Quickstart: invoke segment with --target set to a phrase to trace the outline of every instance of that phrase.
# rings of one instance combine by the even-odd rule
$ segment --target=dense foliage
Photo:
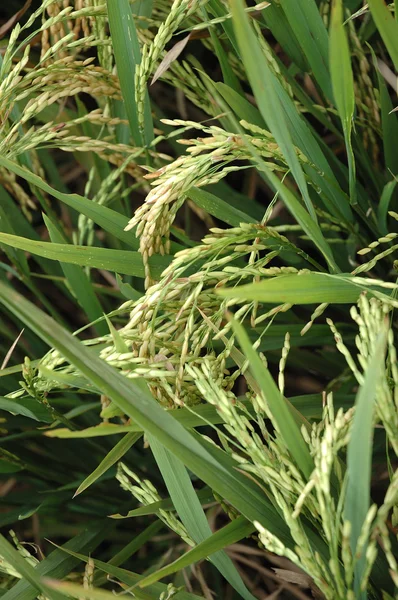
[[[345,0],[275,0],[247,6],[238,0],[44,0],[11,3],[0,25],[0,230],[1,386],[0,525],[0,595],[6,600],[79,598],[105,600],[119,594],[140,599],[319,598],[338,600],[398,599],[397,535],[398,529],[398,371],[394,334],[397,306],[398,135],[397,98],[398,36],[397,2]]]

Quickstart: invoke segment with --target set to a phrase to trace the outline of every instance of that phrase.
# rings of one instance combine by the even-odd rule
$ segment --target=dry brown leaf
[[[320,589],[316,586],[314,582],[310,576],[303,572],[293,571],[284,569],[274,568],[272,569],[280,580],[284,581],[289,584],[293,584],[298,585],[304,588],[309,588],[311,592],[312,596],[315,600],[324,600],[324,596]]]
[[[21,337],[24,332],[24,327],[21,332],[19,334],[16,339],[11,346],[6,355],[4,359],[0,368],[0,370],[1,370],[5,369],[11,357],[13,352],[19,341]]]
[[[0,28],[0,39],[4,37],[9,30],[11,30],[18,21],[24,14],[27,11],[31,4],[32,0],[26,0],[26,1],[22,8],[3,24]]]
[[[156,71],[153,77],[151,84],[152,85],[156,82],[158,78],[164,74],[169,68],[172,62],[176,60],[182,52],[186,46],[188,42],[191,37],[191,33],[184,38],[175,44],[166,54]]]
[[[289,583],[293,583],[301,586],[307,588],[311,587],[312,581],[311,577],[304,573],[288,570],[276,568],[273,568],[273,570],[279,579]]]

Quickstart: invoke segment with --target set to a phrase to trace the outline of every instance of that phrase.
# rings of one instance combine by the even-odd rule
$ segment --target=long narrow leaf
[[[332,9],[330,39],[330,69],[332,81],[334,99],[342,122],[348,159],[349,173],[350,199],[352,204],[356,204],[356,189],[355,162],[351,139],[352,124],[353,120],[355,105],[354,82],[351,63],[350,52],[346,33],[343,22],[343,5],[342,0],[334,0]]]
[[[63,600],[66,597],[73,598],[80,600],[114,600],[116,594],[112,591],[107,591],[103,589],[92,587],[88,589],[79,584],[56,580],[49,578],[45,578],[44,581],[49,588],[61,592]],[[140,591],[137,596],[139,600],[156,600],[160,597],[150,593],[144,594]]]
[[[92,485],[118,461],[122,458],[131,447],[140,439],[142,434],[139,432],[129,433],[122,438],[105,457],[94,471],[83,481],[75,492],[74,496],[78,495]]]
[[[142,576],[114,565],[112,560],[107,563],[100,560],[91,558],[96,568],[111,576],[115,579],[117,579],[129,587],[136,586],[138,582],[142,579]],[[156,583],[142,591],[137,586],[134,590],[136,597],[142,600],[158,600],[161,594],[167,590],[167,586],[160,583]],[[180,591],[173,597],[177,600],[203,600],[202,597],[184,591]],[[88,562],[89,557],[74,551],[64,548],[60,548],[60,551],[66,552],[71,556],[80,561]],[[80,590],[80,594],[79,599],[84,594],[81,587],[73,584],[75,587],[67,589],[73,592]],[[54,583],[54,587],[61,582]],[[115,598],[114,593],[112,598]],[[151,526],[154,534],[153,527]]]
[[[66,263],[61,263],[61,267],[64,273],[66,279],[77,301],[82,307],[90,321],[95,321],[103,316],[103,311],[100,303],[93,289],[91,282],[84,271],[80,266]],[[51,241],[55,243],[68,243],[67,237],[63,235],[49,217],[43,215],[44,221],[49,232]],[[106,335],[107,331],[107,327],[105,322],[101,321],[94,326],[99,335]]]
[[[313,164],[318,166],[316,170],[309,165],[304,165],[304,169],[314,183],[322,192],[322,198],[329,211],[338,218],[348,222],[352,222],[352,213],[347,197],[341,188],[338,182],[329,162],[326,158],[319,139],[306,121],[297,110],[297,106],[281,84],[275,81],[278,98],[280,107],[283,111],[286,122],[287,129],[291,136],[292,141]],[[268,121],[268,113],[265,108],[261,113],[244,98],[240,98],[237,94],[222,83],[218,83],[213,85],[239,118],[266,128],[270,128]],[[313,105],[286,69],[284,73],[285,78],[294,89],[296,94],[309,111],[313,111]],[[330,127],[330,122],[320,121]],[[279,68],[284,69],[282,64]]]
[[[381,196],[379,205],[377,209],[377,215],[378,223],[380,230],[383,235],[388,235],[387,221],[387,217],[390,204],[396,187],[397,181],[395,178],[394,180],[387,183],[384,188]]]
[[[147,515],[157,514],[159,510],[166,510],[170,511],[175,509],[173,502],[170,498],[158,501],[131,510],[125,515],[118,514],[110,515],[110,518],[116,519],[120,519],[136,517]],[[204,488],[204,489],[197,492],[197,496],[201,503],[205,503],[214,502],[214,496],[208,488]]]
[[[205,482],[234,506],[250,521],[256,520],[262,523],[289,547],[292,543],[287,527],[276,510],[262,493],[259,487],[235,468],[238,464],[224,456],[224,463],[220,461],[224,453],[215,458],[212,451],[188,431],[152,399],[149,393],[145,392],[106,363],[95,356],[80,342],[39,309],[5,284],[0,281],[0,303],[5,304],[11,312],[17,316],[51,346],[57,348],[59,352],[81,372],[147,433],[152,434],[162,444],[172,452],[183,459],[185,464]]]
[[[382,130],[382,139],[384,151],[384,158],[386,167],[394,174],[398,173],[398,154],[396,151],[396,140],[398,137],[398,117],[396,112],[392,112],[394,108],[386,83],[380,72],[379,65],[376,55],[371,45],[370,50],[372,55],[373,63],[376,72],[379,87]]]
[[[269,371],[262,361],[253,347],[244,329],[240,323],[233,320],[232,325],[241,346],[242,350],[249,361],[251,371],[256,380],[267,403],[286,446],[289,450],[291,455],[299,467],[306,478],[308,479],[313,469],[313,461],[311,457],[307,446],[302,436],[300,429],[291,412],[285,399],[277,387]]]
[[[125,0],[107,0],[108,13],[111,36],[122,94],[133,138],[137,146],[149,145],[153,138],[153,128],[148,95],[146,97],[144,110],[145,120],[145,130],[141,132],[138,114],[139,108],[136,103],[135,84],[135,76],[136,66],[141,62],[141,55],[138,37],[129,1]]]
[[[261,128],[266,128],[266,124],[258,109],[247,100],[230,87],[221,82],[215,84],[217,89],[226,102],[228,103],[238,117]]]
[[[29,397],[25,398],[12,399],[0,396],[0,410],[5,411],[14,415],[21,415],[36,421],[48,423],[52,423],[54,419],[51,409],[34,398]]]
[[[93,202],[84,197],[77,194],[68,194],[60,192],[49,185],[42,179],[27,169],[0,155],[0,165],[15,174],[21,177],[29,183],[44,191],[80,213],[85,215],[106,231],[110,233],[134,249],[138,249],[138,242],[133,233],[124,231],[125,227],[128,225],[129,219],[109,208]]]
[[[271,185],[272,189],[277,192],[286,205],[288,209],[307,234],[325,257],[332,271],[338,271],[339,269],[333,258],[333,254],[330,247],[325,239],[321,230],[317,222],[312,219],[308,212],[300,202],[295,195],[268,167],[253,145],[247,140],[245,132],[240,125],[238,121],[233,119],[234,126],[241,136],[246,145],[247,149],[253,157],[253,161],[256,165],[261,175],[266,182]],[[217,94],[217,89],[211,81],[208,84],[213,93]],[[227,106],[221,97],[217,97],[217,101],[223,108]],[[299,128],[301,123],[299,118],[298,122]],[[304,139],[308,140],[307,135]],[[305,130],[299,133],[305,133]],[[320,158],[318,153],[318,162]]]
[[[100,529],[97,527],[92,527],[70,540],[60,549],[50,553],[49,556],[39,563],[35,569],[37,577],[64,577],[70,573],[76,566],[80,562],[75,557],[66,555],[64,550],[85,552],[90,553],[104,539],[105,535],[109,533],[110,525],[108,522],[107,526]],[[35,600],[38,594],[38,590],[36,586],[30,583],[28,579],[24,578],[16,584],[2,596],[2,600]]]
[[[384,0],[368,0],[368,2],[372,16],[390,55],[396,70],[398,70],[398,46],[397,42],[398,36],[398,21],[394,19]]]
[[[367,283],[366,279],[360,279],[347,275],[332,275],[314,272],[297,275],[283,275],[256,283],[228,289],[220,288],[216,292],[222,296],[271,303],[311,304],[320,303],[351,304],[357,301],[361,292],[368,291],[388,301],[389,297],[381,292],[381,288],[375,288]]]
[[[120,274],[133,275],[141,278],[145,276],[144,268],[140,252],[118,250],[85,246],[80,246],[68,244],[62,244],[30,240],[9,234],[0,233],[0,243],[1,243],[33,253],[46,258],[72,264],[110,270]],[[149,259],[151,264],[151,272],[158,278],[170,262],[170,257],[154,256]]]
[[[299,42],[292,29],[280,3],[272,2],[262,14],[263,21],[269,28],[273,35],[280,45],[301,70],[305,72],[309,70],[308,63]]]
[[[62,600],[62,596],[61,596],[55,592],[49,590],[47,586],[43,585],[40,576],[35,568],[25,559],[17,551],[1,534],[0,537],[0,557],[14,567],[24,579],[32,585],[37,591],[46,595],[51,600]]]
[[[148,436],[151,448],[179,517],[194,541],[199,544],[212,536],[212,532],[184,464],[159,443],[153,436]],[[247,600],[254,600],[253,596],[247,589],[231,560],[223,550],[222,544],[217,552],[210,556],[210,560],[219,571],[238,593]],[[149,582],[157,581],[154,579]]]
[[[373,417],[377,390],[384,365],[387,334],[387,327],[380,334],[368,366],[363,384],[358,392],[355,405],[356,407],[351,434],[347,450],[347,474],[348,480],[344,511],[344,518],[351,523],[351,534],[350,539],[352,555],[356,557],[358,540],[370,506],[370,491],[372,471]],[[366,567],[366,543],[361,556],[357,558],[355,569],[355,591],[357,600],[366,600],[367,594],[360,589],[364,571]]]
[[[223,200],[213,194],[202,189],[193,187],[188,190],[187,196],[194,201],[196,205],[202,208],[211,215],[232,226],[238,226],[242,223],[256,223],[255,219],[249,215],[228,204]]]
[[[39,240],[40,236],[25,217],[19,207],[14,201],[5,189],[4,187],[0,186],[0,206],[7,216],[9,222],[12,223],[12,231],[6,231],[6,229],[2,229],[2,231],[9,233],[22,235],[24,237]],[[35,260],[40,266],[44,272],[50,275],[60,276],[63,273],[58,265],[52,261],[49,261],[40,257],[36,257]]]
[[[139,587],[145,587],[196,562],[212,556],[215,552],[237,542],[251,534],[255,530],[254,526],[242,517],[239,517],[184,554],[183,556],[140,581]]]
[[[242,0],[231,0],[231,7],[236,35],[244,64],[261,113],[282,151],[299,187],[308,211],[315,223],[317,219],[308,191],[306,181],[293,144],[277,91],[279,84],[268,63],[268,59],[262,51],[258,40],[250,24],[249,18],[243,7]]]
[[[287,19],[296,37],[320,87],[327,99],[332,99],[330,76],[328,66],[328,37],[327,32],[317,5],[315,0],[301,0],[297,3],[296,0],[279,0]]]

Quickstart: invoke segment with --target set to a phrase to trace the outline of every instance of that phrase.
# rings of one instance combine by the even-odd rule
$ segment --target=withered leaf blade
[[[171,50],[167,52],[156,71],[153,77],[151,84],[152,85],[156,82],[158,78],[162,76],[169,68],[172,62],[176,60],[182,52],[186,46],[191,36],[190,32],[187,36],[175,44]]]
[[[24,327],[11,346],[6,355],[1,365],[0,370],[2,370],[6,368],[9,361],[15,348],[24,332]]]
[[[7,20],[0,28],[0,39],[4,37],[9,30],[11,30],[18,21],[24,14],[27,11],[31,4],[32,0],[26,0],[26,1],[22,8],[16,13]]]
[[[312,580],[310,576],[305,573],[288,570],[284,569],[274,568],[273,569],[278,578],[286,582],[296,584],[301,586],[307,588],[311,587]]]

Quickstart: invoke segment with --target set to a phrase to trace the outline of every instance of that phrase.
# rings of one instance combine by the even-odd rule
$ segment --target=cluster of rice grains
[[[177,253],[159,281],[152,284],[138,301],[125,303],[119,310],[119,314],[130,312],[129,323],[117,331],[117,340],[112,333],[105,337],[89,341],[90,345],[108,343],[100,352],[100,356],[121,371],[126,377],[146,379],[159,402],[169,407],[195,404],[203,399],[187,367],[198,366],[204,362],[211,372],[213,380],[225,391],[231,391],[240,372],[239,368],[230,370],[229,358],[234,338],[226,339],[231,326],[225,316],[228,307],[237,304],[236,299],[224,300],[217,295],[217,287],[221,285],[235,286],[259,277],[269,277],[284,273],[298,272],[292,267],[277,267],[270,264],[282,250],[295,248],[284,236],[269,227],[255,224],[243,224],[239,227],[226,230],[214,229],[201,244]],[[258,312],[255,302],[241,303],[234,316],[242,321],[256,310],[252,322],[254,334],[256,327],[279,312],[289,309],[291,305],[280,305],[267,312]],[[42,360],[42,368],[58,369],[64,360],[53,350]],[[49,382],[47,370],[45,379],[39,378],[37,382],[38,389],[49,390],[57,381]],[[63,367],[63,372],[73,372],[72,367]],[[257,334],[256,346],[260,343],[261,334]],[[123,342],[123,348],[118,342],[120,338]]]
[[[150,285],[151,279],[148,258],[155,253],[169,253],[169,235],[176,213],[185,201],[188,190],[193,186],[200,187],[216,183],[231,172],[246,168],[246,165],[229,164],[249,159],[251,155],[241,137],[227,132],[219,127],[213,126],[209,127],[194,122],[164,120],[165,124],[182,126],[180,133],[193,128],[209,135],[193,139],[180,139],[179,142],[188,146],[187,153],[159,170],[146,176],[147,179],[155,179],[154,186],[143,204],[136,212],[130,223],[128,228],[136,227],[140,240],[140,248],[146,270],[146,286]],[[280,151],[269,133],[258,128],[263,137],[247,136],[248,142],[254,146],[263,158],[283,161]],[[286,166],[281,166],[272,161],[266,165],[273,170],[286,171]]]
[[[115,71],[114,57],[109,32],[106,3],[95,0],[45,0],[23,25],[17,23],[11,33],[3,56],[0,60],[0,105],[1,127],[0,154],[14,160],[22,156],[23,162],[36,172],[43,174],[36,152],[40,148],[59,148],[64,151],[93,153],[116,167],[119,180],[125,171],[133,177],[137,185],[145,187],[144,171],[137,166],[137,160],[144,150],[121,142],[120,126],[128,128],[126,117],[117,117],[117,104],[121,99],[120,83]],[[198,22],[188,20],[199,3],[177,0],[170,9],[168,2],[157,1],[151,19],[140,18],[140,23],[145,22],[145,26],[137,28],[145,59],[137,70],[139,85],[137,89],[138,101],[154,65],[165,54],[164,45],[182,22],[192,26]],[[175,61],[170,65],[166,79],[176,88],[182,89],[189,99],[212,116],[215,109],[204,103],[203,85],[187,63]],[[0,169],[0,181],[19,202],[27,214],[35,206],[13,176]],[[156,168],[161,167],[170,157],[156,151],[159,135],[149,149],[145,149]],[[98,107],[88,111],[80,100],[81,95],[90,95]],[[69,100],[77,101],[78,113],[66,109]],[[40,56],[36,55],[40,39]],[[106,202],[111,202],[114,197],[112,193]],[[93,195],[89,185],[87,192]],[[92,55],[94,50],[98,60]]]
[[[286,174],[288,168],[270,133],[244,121],[240,123],[246,138],[212,125],[183,120],[164,120],[164,124],[178,128],[173,137],[195,130],[202,136],[179,141],[187,146],[187,152],[173,161],[155,148],[165,137],[160,130],[148,149],[134,147],[120,141],[115,131],[127,121],[112,116],[111,103],[122,99],[106,23],[106,7],[97,0],[76,0],[74,5],[49,0],[28,20],[27,29],[41,16],[42,53],[35,67],[29,64],[30,48],[27,44],[22,59],[15,61],[21,27],[15,27],[3,60],[0,93],[0,114],[3,119],[0,153],[11,158],[40,147],[54,146],[65,151],[94,152],[115,167],[94,192],[89,175],[85,194],[102,205],[122,194],[127,197],[137,184],[148,194],[130,222],[140,239],[140,248],[145,268],[145,292],[138,301],[127,301],[114,313],[126,320],[122,329],[83,343],[95,347],[100,357],[131,379],[145,379],[154,397],[166,408],[192,407],[204,401],[214,405],[225,425],[220,434],[224,447],[240,463],[240,467],[266,484],[288,525],[296,546],[292,551],[257,523],[259,539],[269,551],[284,555],[309,573],[328,599],[354,599],[353,578],[355,563],[349,544],[350,524],[343,520],[337,499],[343,496],[344,477],[339,457],[348,444],[354,411],[334,410],[332,394],[327,395],[322,421],[301,430],[314,459],[314,472],[306,482],[275,427],[271,434],[264,421],[272,416],[264,398],[247,378],[245,389],[254,409],[254,419],[236,393],[237,379],[247,371],[248,363],[236,349],[227,313],[233,306],[235,319],[245,323],[256,350],[276,314],[290,310],[290,303],[264,309],[255,302],[221,298],[216,291],[221,286],[231,287],[283,274],[302,274],[293,266],[275,266],[275,262],[285,251],[295,254],[311,268],[314,261],[282,234],[300,226],[269,227],[266,215],[260,224],[243,223],[225,230],[213,227],[201,243],[179,252],[157,282],[149,268],[152,254],[169,254],[171,227],[192,186],[200,187],[218,182],[232,171],[247,168],[251,144],[270,169]],[[136,95],[140,126],[144,128],[144,103],[147,83],[165,53],[165,45],[180,27],[199,29],[197,14],[204,0],[175,0],[170,8],[169,2],[156,2],[152,17],[138,30],[143,58],[136,72]],[[337,346],[360,385],[378,332],[392,305],[362,296],[350,313],[359,330],[357,341],[358,356],[353,359],[333,322],[329,321]],[[391,479],[381,507],[371,506],[358,546],[369,539],[366,555],[367,566],[363,582],[365,587],[377,553],[375,540],[381,539],[392,574],[398,570],[390,545],[385,521],[398,499],[398,472]],[[81,384],[82,378],[55,350],[45,356],[36,371],[26,365],[25,388],[9,396],[17,397],[27,390],[41,397],[54,388]],[[398,389],[396,354],[391,330],[388,336],[388,372],[377,389],[376,418],[384,426],[394,450],[398,454],[397,399],[393,391]],[[212,118],[218,108],[210,101],[203,81],[188,62],[175,60],[163,77]],[[122,486],[145,504],[158,500],[157,492],[120,463],[117,476]],[[67,98],[89,93],[98,102],[98,108],[69,119],[64,103]],[[331,552],[328,562],[315,551],[302,523],[305,519],[323,532]],[[28,212],[30,199],[12,176],[0,169],[0,181],[18,198],[23,208]],[[192,543],[182,524],[167,512],[159,516],[188,543]],[[93,239],[92,224],[84,216],[79,219],[79,244]],[[356,269],[355,274],[370,270],[380,260],[396,250],[396,244]],[[284,370],[289,350],[288,334],[281,353],[279,387],[284,393]],[[378,128],[378,115],[372,99],[363,98],[363,120],[373,111],[374,130]],[[322,228],[340,231],[341,224],[324,212],[318,211]],[[150,154],[154,170],[145,176],[138,159],[144,151]],[[99,66],[79,58],[85,49],[98,48]],[[388,234],[360,252],[367,254],[382,244],[393,242],[397,234]],[[357,47],[362,81],[367,82],[368,63]],[[18,103],[24,109],[11,124],[6,118]],[[107,132],[101,136],[81,135],[93,125]],[[323,303],[313,314],[303,334],[328,306]],[[126,188],[121,183],[124,172],[132,177],[135,183]],[[299,162],[309,165],[308,159],[297,150]],[[103,417],[112,414],[104,401]],[[62,112],[63,122],[56,119],[58,109]],[[331,485],[337,486],[337,494],[331,492]],[[375,143],[370,133],[367,144]],[[31,167],[40,172],[38,162]]]
[[[310,427],[302,426],[302,434],[308,445],[314,461],[314,469],[308,481],[304,483],[290,458],[276,430],[275,438],[268,442],[266,452],[263,443],[256,454],[250,445],[248,467],[242,459],[242,468],[247,468],[271,486],[273,496],[280,507],[296,544],[294,553],[286,547],[274,536],[257,523],[259,536],[266,548],[280,555],[284,555],[308,572],[328,599],[354,600],[357,596],[354,590],[354,571],[358,560],[364,560],[366,565],[361,581],[361,590],[366,590],[370,574],[380,548],[379,543],[385,553],[393,582],[397,585],[397,562],[393,552],[386,522],[387,515],[391,514],[392,526],[396,527],[398,520],[398,477],[396,472],[392,476],[381,505],[371,505],[359,536],[355,553],[350,550],[351,522],[343,517],[342,506],[346,491],[346,480],[343,459],[352,432],[354,408],[334,410],[333,395],[329,394],[326,398],[322,419]],[[361,295],[357,306],[352,307],[351,316],[358,328],[356,339],[357,355],[353,358],[332,321],[328,318],[328,323],[335,336],[337,348],[343,355],[359,384],[364,383],[364,374],[370,366],[373,350],[391,308],[374,298],[369,300],[366,295]],[[376,394],[376,421],[383,426],[396,454],[398,449],[396,441],[398,435],[397,394],[398,374],[393,332],[389,328],[387,344],[387,359],[388,371],[381,377]],[[301,519],[306,516],[314,522],[317,530],[323,530],[331,558],[327,562],[320,551],[315,553],[312,542],[304,530]],[[234,417],[235,406],[223,411],[223,416],[236,435],[239,421],[242,429],[242,420]],[[246,422],[246,435],[252,426]],[[251,433],[252,446],[257,437]],[[267,414],[267,406],[262,406],[263,413]]]

